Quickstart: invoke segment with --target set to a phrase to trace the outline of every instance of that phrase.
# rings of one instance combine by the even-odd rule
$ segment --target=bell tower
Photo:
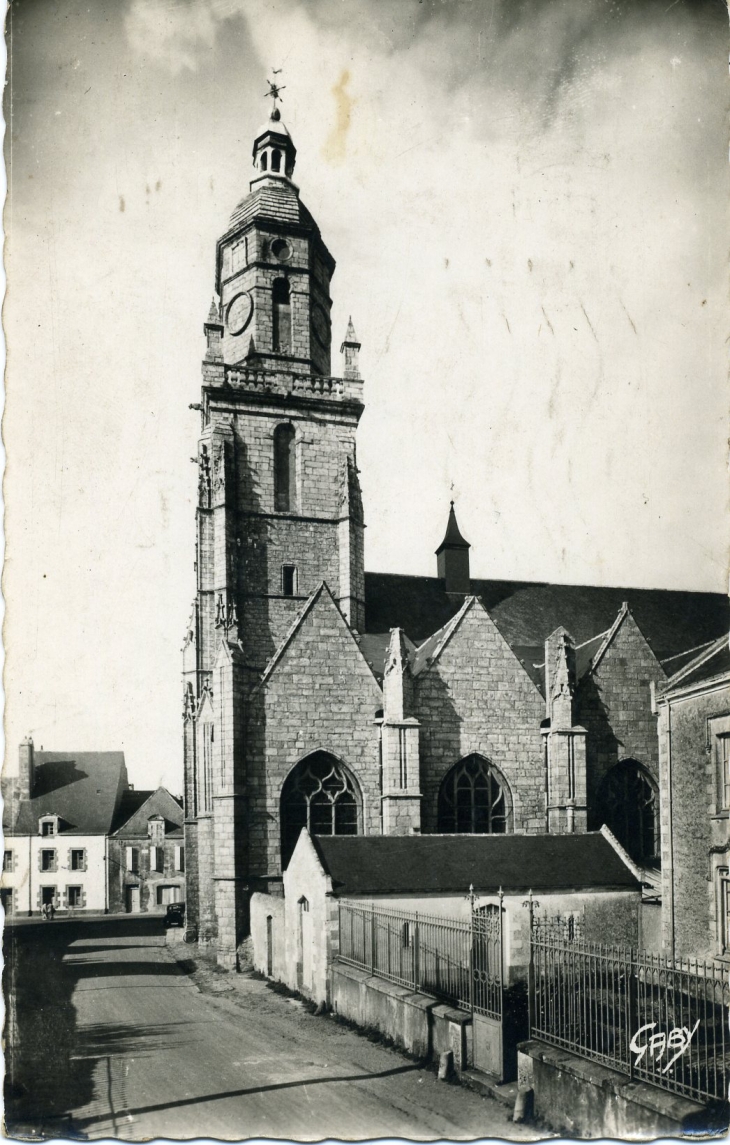
[[[234,965],[238,940],[245,933],[249,869],[262,869],[249,806],[254,762],[255,686],[311,595],[324,580],[351,628],[364,629],[364,524],[356,455],[356,431],[363,409],[363,383],[356,360],[360,345],[350,322],[343,341],[344,377],[331,376],[330,282],[336,265],[293,180],[297,150],[276,106],[266,124],[255,134],[250,192],[238,203],[216,248],[215,295],[204,326],[206,350],[202,366],[196,524],[196,594],[183,652],[186,825],[188,853],[188,926],[199,938],[216,942],[220,961]]]
[[[256,173],[250,184],[250,192],[233,211],[229,227],[217,244],[216,289],[220,298],[221,346],[224,363],[267,368],[283,367],[328,376],[331,372],[330,282],[336,265],[312,217],[300,201],[298,188],[292,180],[296,159],[296,148],[276,106],[267,122],[257,132],[253,146],[253,165]]]

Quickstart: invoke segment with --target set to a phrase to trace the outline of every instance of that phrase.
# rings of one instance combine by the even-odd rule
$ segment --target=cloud
[[[214,0],[133,0],[124,23],[129,44],[134,52],[163,66],[175,76],[184,70],[195,71],[199,68],[201,51],[209,51],[213,48],[218,27],[226,6]]]

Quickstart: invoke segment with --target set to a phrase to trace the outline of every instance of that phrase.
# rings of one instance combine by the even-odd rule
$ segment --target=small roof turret
[[[456,519],[453,499],[450,504],[450,509],[446,532],[443,541],[436,551],[437,559],[437,576],[443,581],[446,592],[465,595],[470,592],[469,550],[471,546],[461,535]]]
[[[461,548],[468,549],[472,546],[464,539],[460,532],[455,513],[453,499],[450,503],[450,509],[446,532],[443,540],[436,552],[437,556],[446,548]]]

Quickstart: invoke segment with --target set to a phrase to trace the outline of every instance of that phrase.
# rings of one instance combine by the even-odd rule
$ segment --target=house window
[[[136,874],[139,870],[139,849],[135,847],[129,846],[125,848],[125,863],[127,871]]]
[[[43,820],[40,825],[41,827],[41,835],[46,837],[56,835],[56,824],[55,820]]]
[[[43,871],[56,871],[56,851],[53,849],[43,849],[41,852],[41,865],[40,869]]]
[[[505,833],[511,829],[511,800],[507,783],[486,759],[474,753],[456,764],[447,774],[441,785],[438,804],[438,831],[444,833],[472,833],[476,834]]]
[[[82,906],[82,890],[81,886],[69,886],[67,889],[67,904],[69,908],[80,907]]]
[[[182,901],[182,888],[177,885],[158,885],[156,889],[156,901],[157,905],[165,905]]]
[[[716,735],[715,742],[716,767],[718,786],[718,809],[725,811],[730,810],[730,732],[726,732]]]
[[[358,835],[361,799],[356,781],[334,757],[325,752],[316,752],[298,764],[288,776],[282,788],[281,803],[281,835],[282,863],[284,867],[288,864],[302,828],[306,827],[312,835]]]
[[[72,849],[70,855],[70,869],[78,871],[83,871],[86,869],[85,856],[85,849]]]
[[[272,331],[273,349],[274,353],[291,354],[291,296],[289,282],[283,278],[278,278],[273,282],[272,293]]]
[[[658,857],[659,831],[659,800],[656,784],[643,765],[635,760],[622,760],[608,771],[599,790],[597,814],[598,826],[605,824],[637,863],[655,863]]]
[[[185,847],[181,845],[175,847],[175,870],[182,872],[185,870]]]
[[[292,596],[296,595],[297,589],[297,570],[295,566],[291,565],[284,565],[282,568],[282,591],[284,596]]]
[[[726,868],[720,868],[717,873],[718,883],[718,935],[720,954],[730,954],[730,871]]]
[[[9,914],[13,913],[14,906],[13,893],[13,888],[0,888],[0,903],[5,914]]]
[[[276,427],[274,434],[274,506],[276,511],[293,511],[296,506],[296,475],[295,430],[291,424],[283,424]]]
[[[13,871],[13,850],[4,850],[3,867],[3,871],[9,873]]]
[[[164,849],[160,846],[152,846],[150,849],[150,872],[162,873],[164,870]]]

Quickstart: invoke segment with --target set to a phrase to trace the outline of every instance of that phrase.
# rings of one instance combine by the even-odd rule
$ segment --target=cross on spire
[[[283,101],[280,92],[285,89],[285,85],[278,84],[274,81],[266,79],[270,90],[266,93],[266,97],[271,97],[273,100],[273,110],[277,111],[277,101]],[[281,69],[272,69],[272,74],[276,76],[281,73]]]

